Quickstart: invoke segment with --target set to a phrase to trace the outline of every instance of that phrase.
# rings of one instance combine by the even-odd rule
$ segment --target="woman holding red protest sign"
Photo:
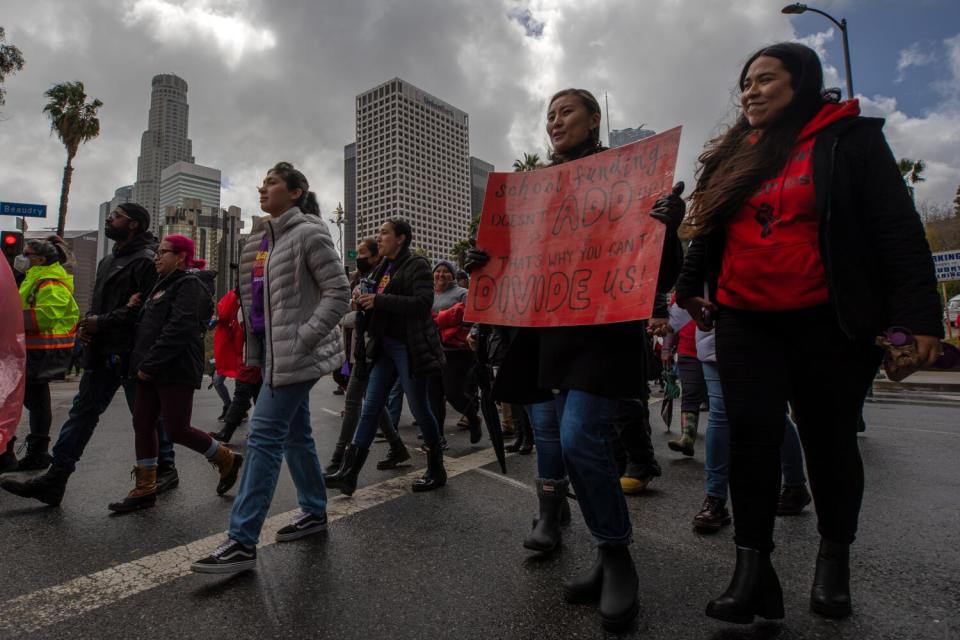
[[[512,339],[493,389],[497,400],[524,403],[532,423],[537,450],[539,515],[523,546],[540,551],[552,551],[560,541],[559,527],[565,511],[568,485],[572,485],[585,520],[599,547],[596,562],[586,574],[564,583],[565,598],[572,603],[599,602],[603,626],[610,630],[622,630],[631,624],[638,612],[638,578],[628,547],[633,533],[613,453],[615,440],[614,419],[621,399],[644,397],[646,381],[645,321],[612,324],[543,328],[511,329]],[[589,90],[569,89],[556,93],[549,102],[546,129],[552,145],[551,160],[554,165],[577,160],[605,150],[599,140],[600,106]],[[676,233],[684,214],[684,205],[679,196],[683,186],[678,184],[671,194],[658,200],[650,214],[668,226],[657,291],[670,290],[679,270],[683,254]],[[475,249],[469,253],[467,269],[479,267],[489,261],[488,253]]]
[[[739,74],[742,112],[730,130],[706,145],[689,216],[693,237],[677,288],[679,301],[704,330],[716,325],[717,352],[721,382],[730,428],[730,491],[733,503],[737,563],[728,590],[707,605],[708,616],[736,623],[750,623],[756,614],[768,619],[784,617],[781,587],[770,560],[781,473],[780,454],[787,401],[792,405],[803,442],[821,537],[809,606],[820,615],[839,619],[850,614],[849,545],[854,541],[864,481],[856,434],[861,405],[882,357],[874,337],[893,324],[914,331],[921,358],[934,361],[942,331],[933,265],[922,225],[881,130],[882,120],[861,117],[857,100],[838,102],[837,91],[824,91],[821,64],[814,50],[794,42],[764,47],[749,58]]]

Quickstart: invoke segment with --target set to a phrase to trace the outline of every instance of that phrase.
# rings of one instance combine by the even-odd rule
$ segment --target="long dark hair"
[[[738,211],[764,180],[772,178],[785,164],[803,126],[818,113],[824,104],[839,101],[839,93],[835,88],[824,92],[822,67],[817,53],[807,46],[796,43],[779,43],[759,49],[745,62],[739,77],[738,90],[742,89],[743,82],[751,64],[760,56],[778,58],[790,75],[794,97],[778,119],[771,124],[755,142],[748,139],[753,132],[744,114],[740,113],[735,123],[723,134],[709,141],[699,159],[696,188],[691,195],[687,225],[691,236],[704,235],[721,226]]]
[[[307,214],[320,215],[320,207],[315,193],[309,190],[309,184],[303,173],[298,170],[289,162],[279,162],[267,173],[273,173],[284,179],[288,190],[292,191],[296,189],[302,189],[302,194],[295,204],[300,210]]]
[[[590,115],[602,115],[599,103],[593,94],[585,89],[568,88],[559,91],[552,96],[548,104],[548,108],[558,99],[565,96],[575,96],[587,110]],[[559,164],[573,158],[578,158],[584,154],[585,149],[593,149],[601,146],[600,137],[600,124],[595,128],[590,130],[590,138],[584,145],[564,155],[557,154],[551,149],[549,156],[552,164]]]

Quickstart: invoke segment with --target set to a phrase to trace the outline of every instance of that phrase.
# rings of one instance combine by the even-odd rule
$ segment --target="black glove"
[[[471,272],[476,269],[481,268],[489,262],[489,254],[485,251],[475,247],[475,242],[472,238],[470,241],[471,247],[467,252],[464,267],[467,272]]]
[[[685,216],[686,210],[686,205],[684,200],[680,197],[685,187],[684,182],[680,180],[673,188],[670,194],[659,197],[654,204],[650,212],[651,216],[666,225],[668,234],[676,234]]]

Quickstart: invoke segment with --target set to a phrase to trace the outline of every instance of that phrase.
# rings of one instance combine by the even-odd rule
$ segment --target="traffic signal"
[[[2,231],[2,235],[0,235],[0,246],[5,257],[12,268],[14,259],[23,252],[24,244],[24,240],[23,233],[19,231]]]

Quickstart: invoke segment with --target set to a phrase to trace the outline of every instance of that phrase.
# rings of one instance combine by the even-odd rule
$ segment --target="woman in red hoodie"
[[[838,618],[850,615],[849,546],[854,540],[863,490],[863,471],[856,435],[860,407],[882,357],[873,338],[890,325],[904,327],[915,333],[921,357],[932,363],[938,352],[942,330],[933,264],[919,218],[882,133],[882,120],[860,117],[857,100],[839,103],[836,91],[824,92],[821,64],[815,52],[794,42],[764,48],[750,57],[740,73],[741,115],[727,132],[710,142],[704,151],[688,219],[693,237],[677,287],[678,299],[705,331],[716,323],[718,365],[731,430],[730,489],[734,513],[737,566],[728,590],[707,605],[708,616],[736,623],[783,617],[782,591],[770,560],[780,480],[780,452],[787,400],[793,405],[805,451],[821,537],[810,606],[819,615]]]

